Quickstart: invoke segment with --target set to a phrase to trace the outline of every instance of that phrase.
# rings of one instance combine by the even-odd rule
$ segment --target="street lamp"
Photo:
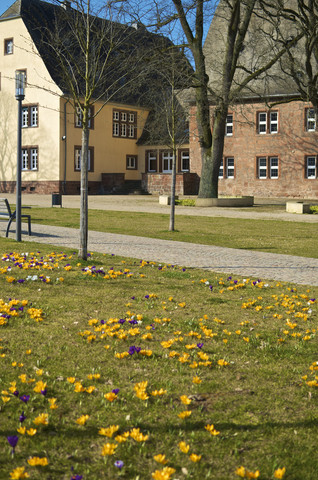
[[[22,102],[25,97],[24,93],[25,85],[25,72],[21,71],[17,71],[15,77],[15,96],[18,103],[18,116],[17,139],[17,168],[16,191],[16,241],[21,241],[21,180],[22,158]]]

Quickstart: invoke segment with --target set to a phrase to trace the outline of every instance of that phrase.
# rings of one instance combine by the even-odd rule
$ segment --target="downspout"
[[[66,111],[67,107],[67,103],[69,103],[70,99],[68,98],[64,104],[64,135],[62,138],[64,141],[64,177],[62,185],[62,194],[65,194],[66,192],[66,175],[67,157],[67,120],[66,115],[67,115]]]

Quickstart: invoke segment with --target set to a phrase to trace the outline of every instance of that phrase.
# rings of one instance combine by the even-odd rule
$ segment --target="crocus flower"
[[[21,395],[23,396],[19,397],[22,402],[27,403],[29,401],[30,397],[30,395]]]
[[[279,479],[283,479],[284,475],[285,475],[286,469],[284,466],[283,468],[279,468],[276,470],[275,470],[274,474],[274,478]]]
[[[8,436],[7,439],[9,444],[12,448],[12,453],[11,451],[12,457],[14,454],[14,450],[18,442],[19,438],[18,436],[14,435],[12,436]]]
[[[15,448],[18,442],[19,438],[19,437],[14,435],[12,436],[8,436],[7,438],[8,442],[13,449]]]
[[[116,460],[118,461],[115,461],[114,466],[120,469],[121,470],[123,468],[124,464],[124,462],[120,460]]]
[[[19,422],[22,423],[23,423],[26,418],[26,415],[25,417],[24,413],[23,411],[19,418]]]
[[[10,478],[14,480],[29,478],[29,474],[25,471],[25,467],[17,467],[11,472],[10,473]]]

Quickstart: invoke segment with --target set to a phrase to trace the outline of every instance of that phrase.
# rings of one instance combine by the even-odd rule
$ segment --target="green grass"
[[[0,282],[1,294],[0,311],[11,317],[1,317],[0,340],[0,478],[8,478],[17,467],[23,467],[32,479],[70,479],[72,471],[86,480],[114,479],[141,480],[154,478],[231,480],[237,478],[236,469],[241,466],[253,472],[258,469],[262,480],[272,479],[276,468],[286,467],[286,480],[313,480],[318,467],[315,441],[318,431],[318,388],[306,384],[318,374],[309,368],[317,359],[317,287],[298,287],[278,282],[262,282],[177,267],[165,266],[107,255],[95,254],[86,262],[78,261],[77,255],[68,250],[62,252],[45,245],[19,243],[1,238]],[[153,473],[164,468],[152,456],[164,453],[175,473],[165,476]],[[131,431],[137,427],[146,439],[139,442],[130,436],[125,443],[119,443],[116,435]],[[17,433],[21,411],[27,418],[21,426],[37,428],[36,435]],[[115,354],[127,352],[133,346],[153,352],[150,356],[135,353],[119,360]],[[118,432],[111,438],[99,435],[99,429],[118,424]],[[135,385],[146,380],[146,401],[136,397]],[[118,445],[115,454],[107,457],[101,454],[106,442]],[[47,458],[48,466],[30,466],[27,461],[31,457]],[[19,439],[13,457],[6,436],[18,435]],[[49,413],[48,425],[35,425],[34,421],[41,413]],[[33,392],[39,379],[46,383],[47,395]],[[29,307],[42,310],[40,322],[30,317]],[[118,398],[111,402],[103,396],[118,387]],[[68,377],[74,377],[84,390],[76,393]],[[189,446],[188,454],[182,453],[178,447],[181,440]],[[213,436],[204,427],[212,424],[220,434]],[[83,415],[90,415],[84,426],[75,421]],[[192,402],[188,405],[181,404],[181,395],[186,395]],[[183,420],[177,414],[188,410],[193,413]],[[193,453],[203,457],[195,463],[188,456]],[[161,396],[152,396],[151,392],[162,389],[166,392]],[[57,409],[50,409],[51,398],[56,398]],[[120,460],[125,463],[121,471],[113,463]],[[26,404],[18,398],[23,395],[31,395]],[[202,383],[193,383],[193,376],[198,376]],[[29,305],[19,310],[24,299]],[[85,391],[90,386],[96,387],[92,393]],[[101,375],[90,380],[87,375]]]
[[[317,225],[311,223],[268,220],[250,220],[215,217],[177,216],[175,223],[176,232],[169,232],[169,216],[165,214],[157,214],[95,210],[89,210],[89,229],[98,231],[156,238],[235,248],[301,256],[314,258],[318,258],[318,254],[316,238]],[[75,209],[51,209],[32,208],[32,222],[37,223],[79,228],[79,211]]]

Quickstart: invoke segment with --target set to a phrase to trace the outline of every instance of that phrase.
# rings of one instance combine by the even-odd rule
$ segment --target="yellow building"
[[[52,15],[53,10],[64,8],[39,0],[17,0],[0,18],[0,44],[3,50],[0,54],[0,108],[2,120],[0,124],[0,192],[13,192],[16,186],[18,103],[15,98],[15,76],[17,71],[23,71],[26,80],[25,97],[22,106],[22,190],[26,193],[52,193],[77,194],[80,189],[81,147],[82,124],[81,114],[73,105],[70,97],[64,93],[47,60],[43,59],[41,42],[34,29],[34,19],[46,15]],[[91,109],[89,142],[88,193],[93,194],[124,192],[124,187],[136,188],[141,186],[141,179],[146,190],[161,193],[165,190],[167,181],[162,182],[162,188],[156,186],[156,190],[148,188],[147,175],[171,174],[170,150],[163,145],[145,146],[140,141],[150,109],[134,103],[95,101]],[[179,174],[189,173],[188,145],[182,145],[179,155]],[[152,159],[154,148],[158,153],[158,158],[154,172]]]

